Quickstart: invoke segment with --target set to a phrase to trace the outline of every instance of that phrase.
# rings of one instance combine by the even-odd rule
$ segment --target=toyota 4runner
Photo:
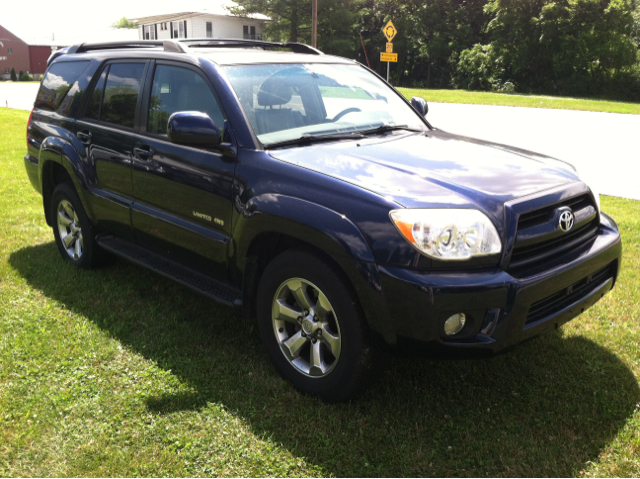
[[[570,165],[533,152],[454,135],[434,128],[426,121],[427,102],[417,97],[410,102],[375,73],[355,61],[327,55],[306,45],[234,40],[181,40],[78,45],[53,54],[28,123],[25,165],[32,184],[43,196],[44,213],[63,259],[85,269],[100,264],[110,252],[173,279],[256,321],[268,355],[280,374],[301,390],[331,401],[345,400],[363,389],[379,370],[386,350],[395,348],[448,356],[493,354],[567,322],[595,303],[614,286],[620,267],[621,242],[616,223],[600,210],[599,200]]]

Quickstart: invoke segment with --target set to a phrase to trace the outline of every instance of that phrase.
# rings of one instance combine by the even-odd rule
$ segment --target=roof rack
[[[271,42],[258,40],[240,39],[221,39],[200,38],[196,39],[180,39],[178,42],[192,48],[236,48],[257,47],[265,49],[270,48],[279,48],[290,49],[292,52],[297,53],[323,55],[323,52],[306,44],[291,42]]]
[[[117,49],[129,49],[162,47],[163,51],[181,53],[185,53],[188,51],[181,45],[173,40],[140,40],[138,41],[117,41],[113,42],[81,44],[70,47],[67,53],[82,53],[90,51]]]
[[[189,48],[251,48],[274,49],[288,49],[295,53],[323,55],[323,52],[305,44],[290,42],[272,42],[256,40],[199,38],[197,39],[120,41],[100,43],[91,43],[75,45],[53,53],[48,60],[48,64],[56,58],[65,54],[81,53],[100,50],[160,48],[166,52],[187,53]]]

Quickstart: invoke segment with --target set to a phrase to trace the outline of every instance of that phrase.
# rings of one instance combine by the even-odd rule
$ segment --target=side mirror
[[[411,104],[414,108],[420,115],[424,117],[427,115],[428,111],[428,106],[427,101],[420,97],[412,97],[411,102]]]
[[[167,128],[167,133],[170,141],[177,144],[192,146],[209,147],[221,144],[221,134],[219,129],[208,115],[204,113],[195,111],[174,112],[169,118]]]

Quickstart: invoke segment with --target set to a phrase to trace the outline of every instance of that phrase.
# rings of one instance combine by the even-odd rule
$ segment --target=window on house
[[[12,48],[8,48],[8,54],[12,54],[13,52],[12,53]]]
[[[10,72],[9,68],[5,68],[5,73],[10,73]]]
[[[255,26],[245,26],[247,25],[243,26],[243,37],[244,39],[248,39],[255,40],[256,38],[256,30]]]
[[[143,27],[143,38],[146,40],[155,40],[156,38],[156,30],[155,25],[147,25]]]
[[[212,22],[206,22],[206,37],[208,38],[212,38]]]

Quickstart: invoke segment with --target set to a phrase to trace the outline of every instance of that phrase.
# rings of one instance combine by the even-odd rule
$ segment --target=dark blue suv
[[[83,268],[95,267],[114,253],[171,278],[256,321],[267,352],[280,374],[301,390],[334,402],[350,398],[376,377],[389,350],[452,356],[493,354],[559,325],[584,312],[614,286],[620,267],[621,241],[615,222],[600,211],[599,200],[570,165],[539,154],[443,132],[426,122],[427,103],[418,97],[409,102],[372,71],[354,61],[326,55],[306,45],[205,39],[81,45],[53,54],[29,122],[26,168],[33,186],[42,193],[45,215],[63,259]]]

